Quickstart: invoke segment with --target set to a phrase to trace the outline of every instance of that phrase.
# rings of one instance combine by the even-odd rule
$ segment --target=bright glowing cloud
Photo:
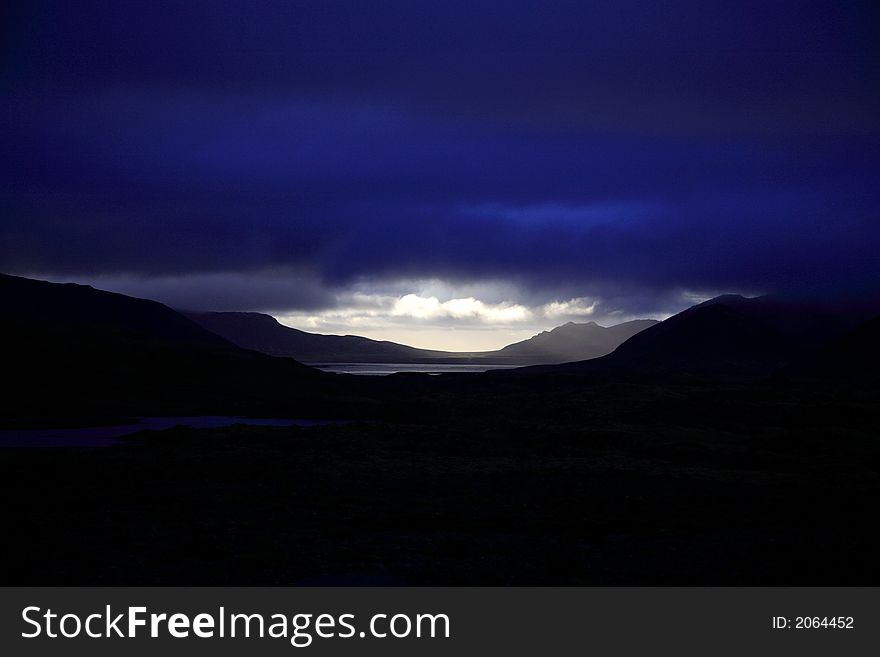
[[[505,302],[497,304],[489,304],[471,297],[463,298],[456,298],[441,302],[436,296],[424,297],[415,294],[407,294],[396,301],[391,313],[395,317],[410,317],[418,319],[437,319],[442,318],[467,319],[496,324],[506,324],[523,322],[529,320],[532,316],[532,312],[524,306]]]
[[[349,287],[330,287],[308,270],[277,270],[256,273],[149,277],[109,276],[78,279],[99,288],[156,300],[187,310],[245,310],[270,313],[285,325],[310,332],[329,334],[352,334],[428,348],[461,351],[493,350],[568,322],[594,321],[607,326],[638,318],[664,319],[670,314],[718,294],[714,291],[681,290],[665,295],[655,293],[645,296],[566,295],[560,298],[518,286],[517,281],[492,279],[465,281],[434,279],[361,280]]]
[[[381,292],[371,291],[339,294],[335,307],[309,312],[294,312],[275,315],[281,323],[296,328],[320,333],[353,334],[399,342],[426,348],[468,351],[496,349],[570,321],[584,321],[588,318],[610,325],[637,318],[621,311],[595,297],[577,297],[530,303],[505,300],[499,295],[511,291],[507,286],[487,283],[468,286],[468,290],[494,300],[481,299],[471,294],[463,295],[451,285],[438,281],[409,284],[419,292],[405,292],[403,282],[394,283]],[[646,313],[638,316],[662,319],[669,314]]]
[[[557,317],[586,316],[593,316],[599,301],[581,297],[571,299],[567,301],[554,301],[543,306],[543,315],[549,318]]]

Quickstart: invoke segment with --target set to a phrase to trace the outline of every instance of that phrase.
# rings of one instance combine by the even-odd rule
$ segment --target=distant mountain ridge
[[[596,359],[551,366],[522,368],[519,373],[620,375],[643,374],[686,374],[700,376],[760,376],[767,375],[817,349],[857,325],[861,319],[850,314],[834,312],[825,307],[770,297],[748,298],[736,295],[723,295],[689,308],[629,338],[610,354]]]
[[[242,347],[272,355],[290,357],[309,362],[392,362],[451,357],[449,352],[425,350],[387,341],[380,341],[354,335],[325,335],[311,333],[283,325],[270,315],[254,312],[183,312],[186,316],[206,329]]]
[[[9,387],[0,401],[0,417],[59,415],[67,418],[86,413],[191,414],[338,412],[341,404],[332,391],[356,406],[363,390],[346,379],[325,374],[291,359],[288,349],[309,348],[309,357],[360,359],[371,357],[380,361],[477,362],[491,365],[567,357],[574,352],[591,354],[620,345],[607,355],[576,361],[517,368],[512,374],[588,375],[604,378],[646,376],[665,382],[679,377],[724,378],[786,377],[816,379],[876,378],[880,369],[880,317],[867,309],[854,312],[771,297],[747,298],[727,295],[699,304],[661,322],[639,320],[605,328],[593,323],[570,323],[494,352],[463,353],[431,351],[354,336],[321,336],[283,326],[270,316],[253,313],[192,313],[197,322],[157,302],[97,290],[85,285],[51,283],[0,274],[0,353]],[[287,356],[280,359],[259,351]]]
[[[606,328],[592,322],[581,324],[569,323],[495,351],[477,352],[450,352],[422,349],[387,341],[380,341],[358,336],[314,334],[282,325],[272,316],[251,312],[185,312],[186,316],[205,328],[242,347],[277,356],[288,356],[307,363],[387,362],[511,364],[555,363],[593,358],[607,354],[629,337],[655,324],[657,320],[637,320]]]
[[[609,327],[603,327],[592,321],[585,323],[570,322],[520,342],[509,345],[496,352],[499,356],[506,356],[536,361],[549,364],[591,359],[603,356],[611,352],[625,341],[640,332],[658,323],[651,318],[626,322]]]

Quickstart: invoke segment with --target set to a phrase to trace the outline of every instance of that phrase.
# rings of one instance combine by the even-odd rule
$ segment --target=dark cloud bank
[[[0,264],[5,271],[84,279],[120,276],[146,279],[139,289],[184,305],[283,310],[331,305],[337,293],[357,283],[435,278],[449,281],[500,280],[514,283],[525,300],[592,296],[619,299],[627,313],[655,311],[675,290],[777,292],[859,298],[870,296],[880,275],[878,51],[874,3],[818,2],[494,2],[321,2],[58,3],[18,2],[5,8],[2,65],[4,103]],[[168,281],[190,281],[171,294]]]

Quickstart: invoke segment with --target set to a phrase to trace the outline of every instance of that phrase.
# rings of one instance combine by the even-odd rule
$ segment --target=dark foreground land
[[[880,398],[876,386],[780,381],[747,385],[592,381],[577,377],[487,377],[391,377],[379,387],[388,414],[385,422],[311,428],[177,429],[140,435],[112,448],[0,449],[0,480],[4,499],[2,584],[223,584],[246,585],[343,584],[610,584],[694,584],[863,585],[880,583],[880,561],[877,557],[877,513],[880,491]]]
[[[800,301],[722,296],[693,307],[636,334],[607,356],[566,365],[475,375],[356,377],[322,373],[291,360],[242,349],[162,304],[83,287],[0,276],[0,344],[7,388],[0,400],[0,427],[91,426],[128,417],[210,415],[363,420],[357,424],[304,429],[243,427],[142,433],[117,446],[93,448],[0,448],[1,584],[232,584],[853,584],[879,584],[877,513],[880,496],[880,319],[803,306]]]

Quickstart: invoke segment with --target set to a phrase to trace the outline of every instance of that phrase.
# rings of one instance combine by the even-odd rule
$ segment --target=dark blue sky
[[[880,121],[880,47],[876,3],[789,1],[435,2],[11,2],[2,8],[2,216],[0,262],[4,271],[99,282],[185,306],[259,309],[291,314],[344,308],[356,294],[399,296],[434,280],[452,298],[479,288],[483,301],[536,307],[556,300],[597,299],[603,311],[634,315],[674,310],[689,293],[736,291],[862,296],[872,292],[880,275]]]

